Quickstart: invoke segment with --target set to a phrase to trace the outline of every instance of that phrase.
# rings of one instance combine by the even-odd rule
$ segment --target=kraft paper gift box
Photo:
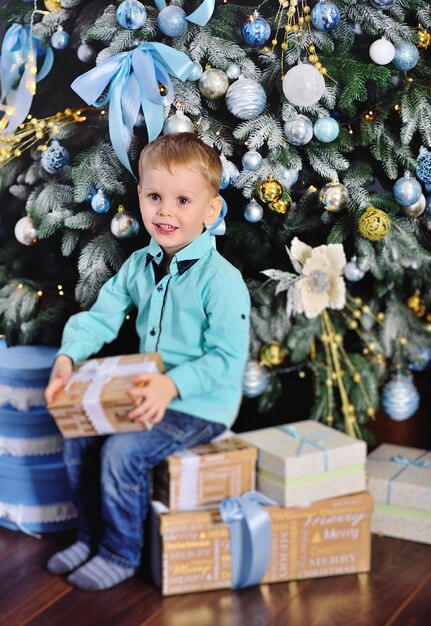
[[[66,385],[48,406],[62,434],[66,438],[146,430],[146,424],[129,421],[128,414],[135,406],[132,398],[125,393],[133,386],[132,379],[140,373],[156,373],[164,371],[160,353],[147,353],[92,359],[77,366],[76,371]]]
[[[313,420],[307,420],[279,426],[239,434],[242,439],[258,448],[257,479],[257,489],[283,506],[306,506],[315,501],[362,491],[366,489],[365,465],[366,459],[366,445],[364,441],[358,440]]]
[[[306,508],[285,508],[273,506],[259,506],[257,525],[253,519],[248,527],[243,519],[237,519],[242,507],[237,505],[243,498],[227,499],[228,504],[233,501],[233,507],[227,506],[228,514],[223,515],[224,500],[219,508],[208,508],[185,512],[171,512],[161,503],[153,501],[151,519],[151,566],[153,578],[163,595],[169,595],[226,588],[238,588],[259,584],[363,572],[369,571],[371,554],[371,521],[372,499],[368,492],[317,502]],[[248,503],[244,503],[243,512],[247,515]],[[259,526],[258,537],[252,535]],[[231,521],[223,522],[222,515]]]
[[[431,544],[431,451],[387,444],[382,444],[368,456],[367,465],[368,489],[375,499],[375,508],[372,518],[372,532],[403,539]]]
[[[227,497],[240,495],[255,488],[255,469],[257,457],[257,449],[249,444],[234,436],[215,439],[211,442],[178,452],[166,458],[164,462],[156,468],[154,478],[154,499],[162,502],[172,510],[185,510],[208,504],[217,502]]]

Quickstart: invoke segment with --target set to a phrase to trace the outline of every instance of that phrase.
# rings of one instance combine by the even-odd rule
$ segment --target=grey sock
[[[53,574],[61,574],[70,572],[87,561],[90,555],[90,547],[86,544],[80,541],[76,542],[64,550],[56,553],[48,560],[47,565],[48,571]]]
[[[133,576],[136,570],[133,568],[124,568],[107,561],[100,556],[98,554],[68,577],[68,582],[81,589],[86,590],[101,590],[110,588],[123,581]]]

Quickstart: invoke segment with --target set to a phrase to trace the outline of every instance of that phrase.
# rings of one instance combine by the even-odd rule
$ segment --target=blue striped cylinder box
[[[63,439],[52,417],[44,407],[33,407],[26,411],[20,411],[8,404],[0,406],[0,458],[4,455],[10,455],[16,457],[52,454],[61,451],[63,447]]]
[[[64,465],[61,454],[50,454],[43,463],[35,457],[26,457],[18,458],[4,456],[0,458],[0,525],[16,530],[35,532],[53,532],[71,529],[76,527],[76,511],[72,503]]]

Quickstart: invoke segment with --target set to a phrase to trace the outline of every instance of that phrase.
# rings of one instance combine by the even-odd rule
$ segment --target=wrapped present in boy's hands
[[[148,424],[130,420],[129,414],[137,401],[127,393],[133,385],[133,380],[141,373],[162,373],[164,369],[162,359],[159,353],[149,353],[147,354],[137,354],[88,360],[79,365],[67,384],[55,397],[48,407],[64,437],[68,438],[145,430],[149,428]]]

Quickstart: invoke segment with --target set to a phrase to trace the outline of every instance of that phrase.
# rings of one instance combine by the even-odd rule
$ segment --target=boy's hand
[[[47,404],[51,403],[58,392],[66,383],[72,374],[73,372],[73,362],[67,355],[59,355],[56,359],[53,366],[48,384],[45,391],[45,397]]]
[[[136,386],[128,391],[128,394],[136,400],[137,404],[136,408],[129,413],[129,418],[133,421],[137,422],[154,424],[160,422],[163,418],[167,407],[171,400],[178,395],[178,391],[173,381],[169,376],[161,374],[152,374],[148,373],[139,375],[132,380]]]

